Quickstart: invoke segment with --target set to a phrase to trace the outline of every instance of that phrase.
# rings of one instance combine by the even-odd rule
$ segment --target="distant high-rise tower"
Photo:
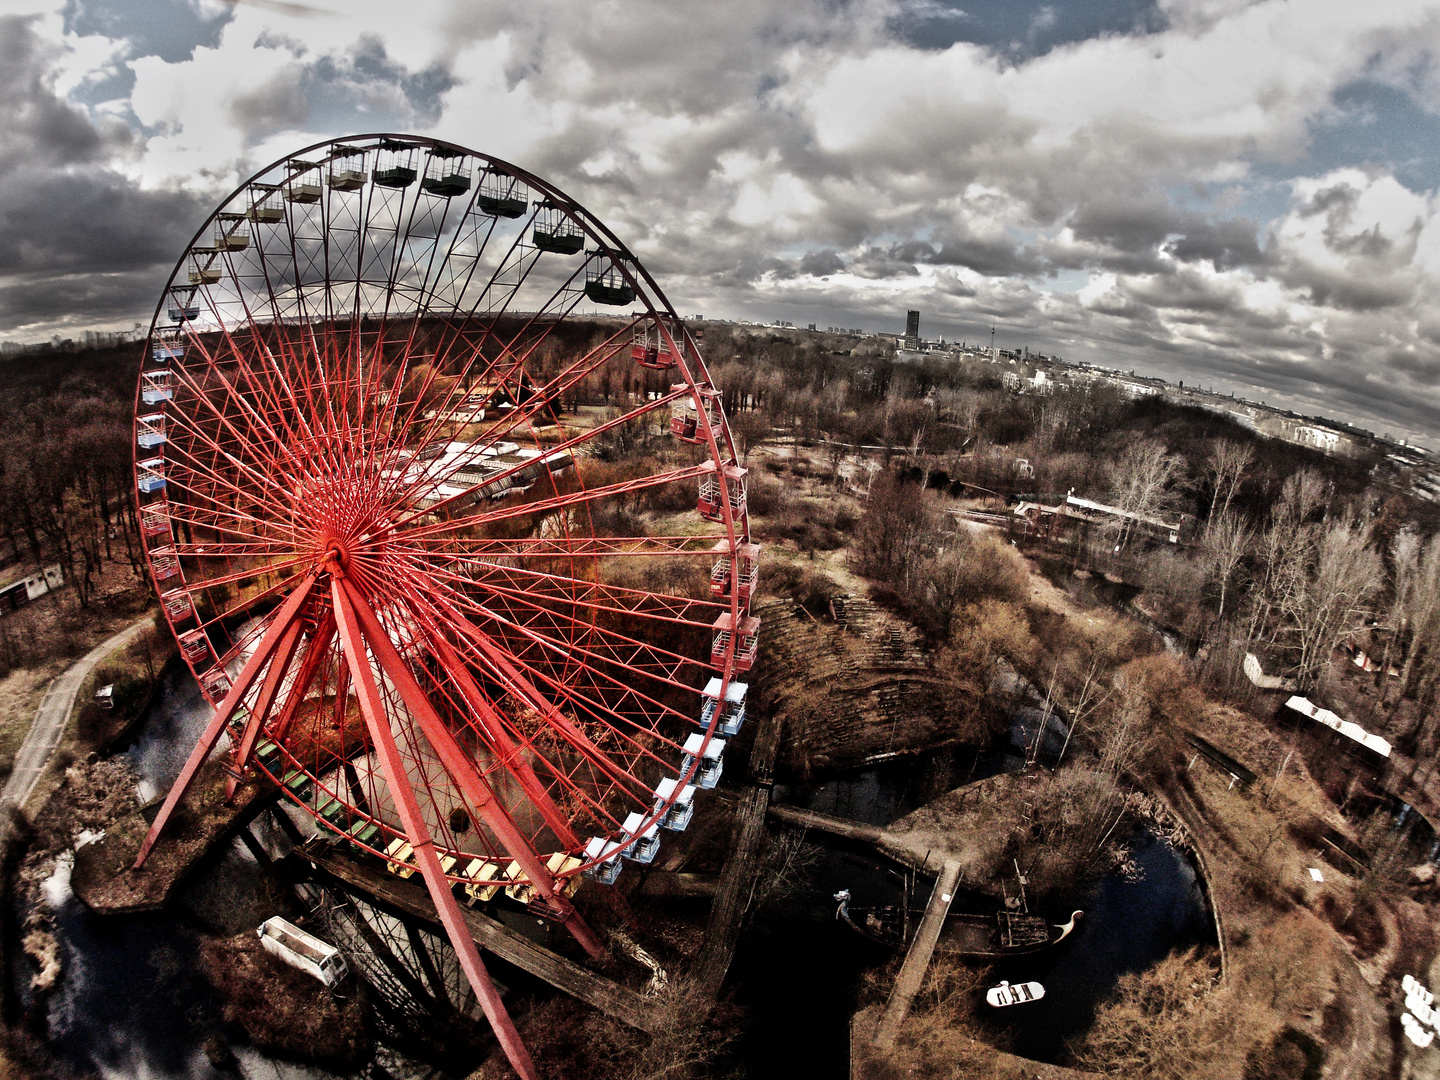
[[[919,326],[920,312],[916,310],[908,310],[907,315],[906,330],[904,338],[904,349],[914,351],[919,349]]]

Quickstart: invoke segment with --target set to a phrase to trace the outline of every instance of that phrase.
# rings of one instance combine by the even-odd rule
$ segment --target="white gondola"
[[[745,702],[749,684],[733,681],[726,687],[724,695],[725,701],[716,729],[716,734],[728,737],[737,735],[745,719]],[[705,699],[701,709],[700,718],[701,725],[708,728],[719,704],[722,680],[715,677],[710,679],[702,693]]]
[[[683,831],[692,820],[694,809],[695,785],[687,784],[676,793],[679,782],[676,778],[665,778],[660,781],[654,792],[656,801],[655,808],[657,812],[667,803],[671,803],[659,823],[661,827],[674,831]]]
[[[163,490],[166,485],[164,470],[165,463],[163,458],[156,457],[138,462],[137,486],[142,493],[149,494]]]
[[[1045,997],[1045,989],[1040,983],[1032,981],[1013,984],[1003,980],[999,985],[988,989],[986,993],[986,1000],[989,1005],[999,1008],[1037,1001]]]
[[[169,369],[157,369],[142,372],[142,387],[141,396],[143,403],[151,405],[158,404],[173,399],[174,391],[171,373]]]
[[[163,444],[167,441],[165,429],[165,415],[157,413],[138,417],[137,443],[140,448],[152,449]]]
[[[633,838],[621,853],[626,859],[642,864],[647,864],[653,860],[659,847],[658,823],[652,823],[641,832],[641,825],[646,817],[638,812],[632,812],[627,817],[623,825],[624,831]]]
[[[598,837],[592,837],[586,842],[585,855],[587,860],[596,860],[595,864],[584,871],[584,875],[605,884],[614,884],[622,868],[620,860],[623,846],[617,842]]]
[[[306,932],[279,916],[275,916],[262,923],[257,932],[263,949],[276,956],[288,965],[311,975],[328,987],[334,987],[343,981],[348,973],[348,966],[339,949]]]
[[[705,790],[713,789],[717,784],[723,771],[722,755],[726,744],[724,739],[711,738],[707,744],[703,734],[699,732],[690,734],[683,747],[684,756],[681,763],[681,774],[686,773],[698,757],[699,763],[694,772],[692,779],[695,786]]]

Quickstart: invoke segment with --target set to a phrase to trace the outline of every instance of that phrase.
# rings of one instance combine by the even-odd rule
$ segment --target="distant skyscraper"
[[[908,310],[907,315],[906,330],[904,340],[904,348],[911,351],[919,349],[919,326],[920,312],[916,310]]]

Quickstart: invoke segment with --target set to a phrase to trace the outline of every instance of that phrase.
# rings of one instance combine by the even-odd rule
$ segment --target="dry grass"
[[[373,1054],[373,1040],[367,1028],[365,996],[354,976],[334,994],[316,979],[285,964],[262,949],[255,934],[247,931],[230,938],[207,942],[202,950],[201,963],[204,973],[225,999],[225,1021],[242,1026],[255,1046],[268,1053],[346,1073],[366,1063]]]
[[[34,719],[36,712],[50,682],[65,666],[63,661],[56,660],[49,663],[31,668],[16,668],[0,678],[0,774],[8,774],[12,767],[15,755]]]

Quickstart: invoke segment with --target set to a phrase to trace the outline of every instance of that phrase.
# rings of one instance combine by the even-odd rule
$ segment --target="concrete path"
[[[954,862],[946,862],[941,869],[923,918],[904,961],[884,1013],[879,1023],[874,1040],[876,1047],[887,1049],[893,1046],[911,1005],[924,979],[960,877],[960,865]]]
[[[127,646],[153,623],[152,617],[148,616],[98,645],[51,682],[37,710],[36,717],[16,755],[12,772],[0,792],[0,806],[9,805],[24,807],[66,731],[79,689],[96,666],[113,652]]]

